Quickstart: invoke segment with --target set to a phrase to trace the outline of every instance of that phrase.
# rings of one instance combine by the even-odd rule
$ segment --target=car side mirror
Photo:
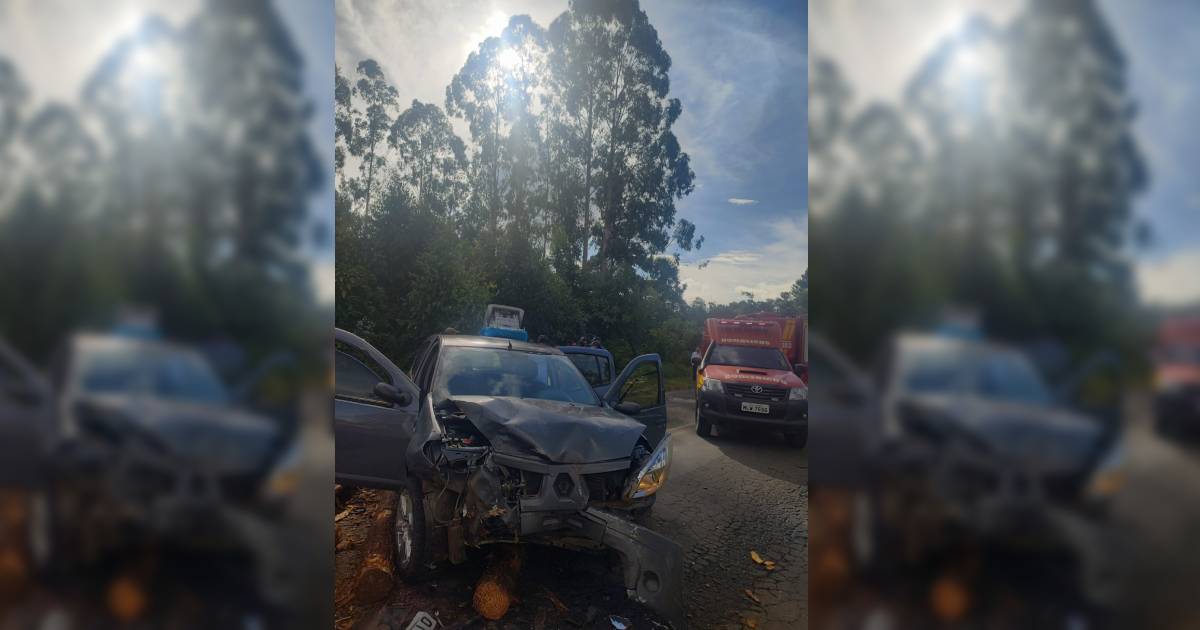
[[[391,384],[383,382],[378,382],[373,389],[375,395],[382,399],[393,403],[402,406],[408,405],[411,400],[410,395],[401,391]]]
[[[614,409],[619,412],[628,415],[636,415],[643,409],[639,403],[629,401],[631,402],[621,402],[614,406]]]
[[[698,367],[701,361],[701,355],[697,352],[693,352],[690,357],[690,362],[693,367]]]

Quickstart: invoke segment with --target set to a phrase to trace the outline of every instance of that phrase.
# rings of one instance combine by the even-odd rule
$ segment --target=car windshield
[[[228,391],[205,360],[193,353],[169,348],[150,348],[133,345],[115,345],[82,353],[80,360],[80,381],[82,390],[90,394],[142,394],[164,399],[220,405],[229,404]]]
[[[710,364],[778,370],[790,370],[791,368],[783,354],[778,348],[749,347],[714,344],[711,350],[706,364]]]
[[[1047,404],[1051,401],[1051,397],[1037,371],[1025,357],[1015,352],[1002,351],[986,353],[981,356],[978,366],[978,378],[979,394],[985,398],[1006,401],[1042,405]]]
[[[533,353],[499,348],[449,347],[443,350],[433,390],[439,400],[460,396],[500,396],[560,401],[586,405],[599,405],[599,400],[587,381],[571,361],[562,355]]]
[[[987,347],[947,343],[913,348],[903,354],[901,366],[902,382],[908,391],[921,394],[949,394],[957,391],[970,392],[987,399],[1032,404],[1048,404],[1051,396],[1037,371],[1024,356],[1017,352]]]
[[[963,369],[966,363],[964,354],[957,348],[940,345],[910,349],[902,354],[900,363],[901,381],[905,389],[911,392],[921,394],[948,394],[956,390],[962,382]]]

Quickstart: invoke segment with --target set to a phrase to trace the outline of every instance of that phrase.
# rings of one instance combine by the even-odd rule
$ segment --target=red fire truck
[[[796,353],[789,357],[785,352],[785,338],[779,321],[766,321],[758,319],[723,319],[711,318],[706,321],[703,341],[692,359],[696,372],[696,433],[704,437],[710,436],[713,426],[746,425],[762,427],[781,431],[790,445],[803,447],[807,440],[807,385],[799,375],[802,364],[793,363]],[[786,348],[796,350],[795,328]]]

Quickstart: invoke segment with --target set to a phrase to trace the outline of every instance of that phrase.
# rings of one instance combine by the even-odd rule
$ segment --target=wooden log
[[[521,562],[519,550],[513,547],[504,546],[499,548],[493,556],[489,565],[476,586],[473,597],[473,604],[476,611],[485,618],[493,621],[502,618],[507,612],[514,598],[517,577],[519,573]]]
[[[391,591],[394,581],[394,526],[397,497],[396,492],[380,492],[378,505],[369,527],[366,539],[363,546],[363,558],[355,583],[355,599],[362,604],[376,602],[386,597]]]

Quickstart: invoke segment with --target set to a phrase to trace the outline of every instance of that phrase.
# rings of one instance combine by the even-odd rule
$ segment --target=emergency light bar
[[[528,332],[521,328],[524,311],[520,308],[496,304],[489,304],[485,310],[484,326],[480,332],[481,336],[504,338],[522,341],[528,341]]]

